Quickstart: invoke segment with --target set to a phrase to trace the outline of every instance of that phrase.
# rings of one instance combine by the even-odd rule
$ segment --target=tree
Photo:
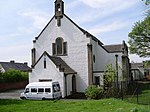
[[[130,46],[129,45],[130,53],[132,54],[136,54],[140,56],[141,57],[150,57],[150,10],[149,10],[146,17],[143,21],[136,22],[132,30],[129,34],[128,36],[130,37],[128,42]]]
[[[150,0],[141,0],[146,2],[144,3],[147,5],[149,5],[150,4]]]

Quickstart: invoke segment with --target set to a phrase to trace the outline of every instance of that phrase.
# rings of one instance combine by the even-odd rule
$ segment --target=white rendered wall
[[[115,55],[117,54],[118,56],[118,75],[120,80],[122,76],[122,53],[112,53],[108,53],[102,46],[98,45],[98,43],[91,39],[91,41],[93,48],[93,55],[95,55],[95,61],[96,59],[95,64],[93,61],[93,71],[104,71],[106,65],[108,64],[112,64],[112,65],[116,70],[116,57]],[[97,72],[96,76],[98,74]],[[99,75],[100,77],[100,72]]]
[[[33,70],[32,68],[32,72],[29,76],[29,83],[34,82],[39,82],[39,79],[52,79],[52,81],[58,81],[60,85],[62,93],[63,98],[65,94],[64,87],[65,89],[64,84],[64,74],[61,72],[59,72],[59,68],[58,70],[55,65],[53,63],[47,56],[46,61],[47,65],[45,70],[44,67],[44,57],[41,58],[41,59],[37,64]]]
[[[61,25],[59,28],[57,25],[57,21],[54,17],[53,20],[51,22],[36,41],[36,42],[33,47],[36,49],[36,60],[38,60],[41,55],[42,55],[44,51],[47,51],[51,56],[52,54],[52,43],[55,43],[56,38],[61,37],[63,38],[66,43],[67,41],[68,49],[68,55],[66,56],[61,56],[62,59],[73,69],[78,73],[76,74],[75,74],[77,83],[76,81],[77,92],[84,92],[85,89],[88,85],[88,57],[87,48],[87,44],[90,43],[90,39],[85,36],[73,23],[64,16],[61,20]],[[41,73],[45,72],[42,70],[40,71],[36,70],[35,69],[36,73],[43,72]],[[52,73],[51,70],[50,73]],[[40,77],[40,76],[41,75],[37,76]],[[34,77],[35,79],[37,78],[35,77]],[[45,75],[44,77],[46,77]]]

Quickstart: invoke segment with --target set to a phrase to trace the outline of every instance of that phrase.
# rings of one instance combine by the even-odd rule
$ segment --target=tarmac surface
[[[0,92],[0,99],[20,99],[20,93],[21,93],[25,90],[22,89],[20,90],[12,90],[4,92]]]

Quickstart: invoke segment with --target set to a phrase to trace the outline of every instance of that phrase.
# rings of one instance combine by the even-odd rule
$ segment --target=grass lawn
[[[39,101],[21,100],[0,100],[0,112],[150,112],[150,105],[140,105],[129,103],[125,101],[123,101],[116,99],[106,99],[102,100],[84,100],[78,101],[65,100],[55,101]]]
[[[142,92],[142,93],[138,95],[138,103],[141,104],[149,104],[150,106],[150,90],[145,90],[143,91]],[[137,95],[135,94],[136,95],[131,96],[133,95],[127,97],[127,98],[124,99],[127,101],[133,103],[137,103]]]

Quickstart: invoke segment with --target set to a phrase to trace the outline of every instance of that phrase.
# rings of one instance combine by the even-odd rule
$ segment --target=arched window
[[[56,41],[56,45],[57,55],[61,55],[63,52],[63,39],[61,38],[57,38]]]
[[[64,42],[63,38],[59,37],[58,37],[55,42],[55,43],[52,44],[53,55],[67,55],[67,42]]]

